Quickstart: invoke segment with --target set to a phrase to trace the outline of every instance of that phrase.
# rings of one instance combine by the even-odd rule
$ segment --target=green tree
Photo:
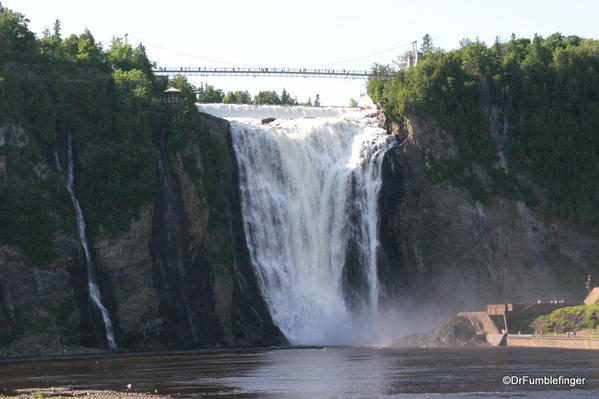
[[[223,99],[223,103],[242,104],[251,104],[252,100],[251,96],[248,91],[229,91],[227,93]]]
[[[89,30],[86,28],[82,34],[79,37],[77,60],[85,62],[91,65],[100,66],[104,65],[104,57],[102,49],[100,44],[95,41],[95,39]]]
[[[298,104],[297,99],[296,97],[292,97],[290,93],[285,90],[284,88],[281,95],[281,103],[285,105],[296,105]]]
[[[0,59],[8,59],[25,60],[34,58],[38,53],[38,45],[36,41],[35,36],[28,28],[29,21],[24,15],[10,10],[6,8],[2,8],[0,12]]]
[[[315,98],[314,105],[315,106],[319,107],[321,105],[320,100],[320,95],[318,94],[317,93]]]
[[[210,85],[206,83],[202,83],[198,88],[197,102],[202,103],[222,103],[224,98],[224,92],[220,89],[215,89],[214,86]]]
[[[434,51],[433,41],[431,36],[428,33],[423,36],[422,41],[420,48],[420,50],[424,55],[428,55]]]
[[[150,78],[152,77],[152,69],[153,65],[148,58],[144,46],[140,44],[134,48],[129,44],[125,44],[122,38],[118,37],[119,38],[113,38],[110,48],[106,51],[106,56],[109,63],[113,70],[120,69],[126,71],[134,69],[138,69],[142,71]]]
[[[52,37],[57,40],[60,41],[61,39],[61,24],[59,20],[57,19],[56,19],[53,26],[53,33]]]
[[[118,69],[113,73],[113,77],[116,87],[120,89],[124,92],[132,95],[136,97],[141,97],[148,98],[151,93],[152,83],[144,73],[140,70],[135,69],[126,71]]]
[[[276,92],[277,91],[260,91],[254,98],[254,103],[257,104],[267,104],[278,105],[282,104],[281,98],[279,96]]]
[[[73,34],[64,40],[56,39],[53,35],[49,40],[43,39],[44,45],[41,47],[56,58],[74,62],[79,62],[84,64],[101,68],[105,68],[105,56],[99,43],[96,43],[95,39],[89,30],[85,29],[84,33],[78,36]],[[59,48],[55,47],[59,44]]]
[[[358,101],[353,98],[350,98],[349,102],[349,106],[352,107],[357,107],[358,105]]]

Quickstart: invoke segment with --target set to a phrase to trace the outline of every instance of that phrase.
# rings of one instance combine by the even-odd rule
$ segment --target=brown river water
[[[134,392],[169,394],[180,397],[251,398],[505,398],[599,398],[599,351],[533,348],[415,348],[411,349],[329,347],[325,348],[300,348],[193,354],[135,356],[129,357],[0,363],[0,396],[9,394],[18,388],[70,387],[74,389],[105,389],[125,391],[130,383]],[[567,385],[505,385],[501,380],[506,376],[525,377],[559,376],[586,378],[585,384],[574,387]]]

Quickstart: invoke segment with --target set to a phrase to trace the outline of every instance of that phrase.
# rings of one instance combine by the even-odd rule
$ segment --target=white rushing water
[[[378,309],[379,283],[377,275],[378,219],[378,194],[381,183],[382,157],[393,141],[373,118],[367,118],[368,111],[336,107],[298,107],[209,105],[199,109],[231,120],[232,139],[239,165],[241,199],[245,232],[253,264],[256,268],[259,284],[274,321],[293,344],[374,344]],[[262,125],[253,116],[278,118],[269,125]],[[347,283],[347,273],[351,274],[350,280],[358,284]],[[353,265],[350,273],[348,263]]]
[[[348,113],[361,113],[361,109],[349,107],[323,107],[301,106],[258,105],[240,104],[197,104],[198,109],[202,112],[208,113],[215,116],[230,119],[258,119],[271,117],[282,118],[328,117],[334,117],[341,116]]]
[[[74,191],[74,166],[71,135],[69,135],[67,141],[67,182],[66,187],[71,199],[74,208],[79,236],[84,253],[86,263],[89,295],[92,302],[96,307],[100,311],[105,329],[107,343],[111,350],[117,349],[117,345],[115,339],[111,320],[108,311],[102,302],[101,295],[92,270],[92,258],[89,250],[86,232],[86,225],[82,210]],[[55,151],[55,159],[58,169],[62,171],[57,151]]]

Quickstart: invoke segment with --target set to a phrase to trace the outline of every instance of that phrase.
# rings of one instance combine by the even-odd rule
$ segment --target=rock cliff
[[[117,341],[123,349],[147,350],[212,346],[272,345],[286,341],[274,325],[258,289],[243,233],[235,157],[227,121],[202,114],[192,121],[194,128],[183,133],[164,129],[153,139],[161,160],[153,173],[161,177],[155,199],[138,208],[124,231],[117,233],[101,229],[90,239],[102,294],[115,326]],[[412,117],[402,126],[389,122],[381,112],[382,123],[399,143],[385,155],[380,200],[380,233],[379,270],[385,302],[395,311],[418,314],[417,325],[407,326],[407,330],[430,328],[459,311],[477,310],[486,303],[560,299],[581,301],[586,274],[599,272],[599,248],[596,234],[568,221],[548,216],[543,210],[543,190],[531,183],[530,176],[511,169],[521,183],[531,188],[541,200],[535,206],[496,195],[483,202],[474,198],[471,192],[448,181],[435,181],[427,171],[428,158],[449,159],[459,155],[454,139],[434,121]],[[50,261],[32,259],[18,244],[3,244],[0,248],[0,353],[11,354],[103,347],[100,320],[95,319],[86,295],[84,262],[68,198],[55,195],[65,203],[62,223],[50,239],[54,255]],[[8,177],[16,167],[30,171],[21,183],[43,187],[55,178],[51,157],[27,155],[39,150],[27,131],[17,125],[7,125],[0,129],[0,186],[9,191],[16,180]],[[501,153],[509,130],[496,110],[489,108],[485,114],[489,118],[499,162],[506,162]],[[77,169],[80,174],[86,171],[93,146],[78,156]],[[484,168],[472,168],[483,185],[491,181]],[[44,205],[38,211],[45,215],[61,211]],[[38,192],[44,198],[50,195],[46,187]]]
[[[386,154],[383,173],[383,183],[380,200],[381,216],[381,273],[385,275],[385,292],[398,309],[427,313],[431,326],[440,324],[438,317],[448,318],[457,311],[477,310],[486,303],[525,302],[563,298],[567,301],[581,301],[584,296],[584,282],[587,274],[599,274],[599,241],[596,234],[566,220],[550,217],[543,210],[543,190],[532,184],[529,175],[512,171],[519,181],[534,190],[541,200],[537,206],[529,207],[523,202],[492,195],[485,204],[475,200],[469,190],[452,184],[448,181],[436,182],[426,172],[428,156],[443,159],[455,157],[458,152],[454,139],[434,121],[410,117],[403,127],[392,123],[381,112],[381,122],[397,139],[399,144]],[[498,122],[498,114],[489,109],[486,115],[494,132],[499,162],[505,162],[501,152],[509,128]],[[485,185],[491,180],[484,169],[475,165],[474,172]]]
[[[168,139],[162,144],[157,137],[156,144],[164,153],[176,221],[166,214],[163,189],[154,202],[142,205],[124,233],[104,232],[97,233],[91,243],[102,294],[115,326],[117,342],[122,349],[148,350],[213,346],[265,346],[284,343],[285,339],[272,322],[258,289],[242,230],[235,158],[229,137],[228,122],[200,114],[197,118],[199,129],[187,134],[185,147],[176,151],[170,149]],[[53,236],[54,260],[35,264],[18,246],[6,244],[0,247],[0,354],[14,355],[59,350],[82,350],[82,346],[103,347],[98,320],[94,320],[86,295],[84,266],[81,247],[74,227],[67,225]],[[8,188],[6,177],[12,167],[23,166],[22,160],[11,158],[9,148],[16,147],[27,141],[28,133],[14,126],[5,126],[1,131],[3,163],[0,180],[4,190]],[[168,224],[178,223],[177,239],[181,260],[180,268],[168,261],[173,251],[166,234]],[[51,179],[44,171],[53,168],[49,160],[39,159],[26,167],[41,171],[35,178],[41,182]],[[77,166],[81,172],[86,168],[85,160],[80,159]]]

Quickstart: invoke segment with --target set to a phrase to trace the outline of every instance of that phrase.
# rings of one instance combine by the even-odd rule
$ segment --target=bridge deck
[[[356,70],[293,68],[272,68],[268,67],[250,68],[240,68],[232,67],[228,68],[200,67],[159,67],[152,70],[156,75],[165,75],[180,74],[206,76],[216,75],[225,76],[248,76],[255,77],[265,75],[283,77],[311,77],[334,78],[363,79],[373,78],[380,79],[391,79],[394,75],[381,75],[373,74],[367,71],[362,71]]]

